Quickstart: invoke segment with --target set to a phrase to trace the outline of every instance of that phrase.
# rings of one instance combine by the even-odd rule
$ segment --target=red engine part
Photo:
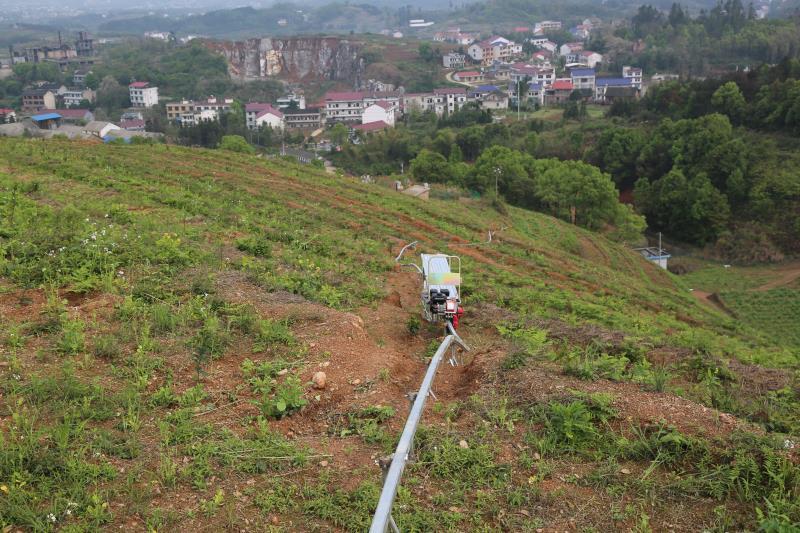
[[[463,307],[459,306],[456,312],[453,316],[452,321],[453,328],[456,329],[458,328],[459,320],[463,315],[464,311]]]

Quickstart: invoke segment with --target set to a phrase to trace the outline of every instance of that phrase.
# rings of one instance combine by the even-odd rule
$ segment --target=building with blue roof
[[[61,124],[62,116],[57,113],[42,113],[44,114],[32,115],[31,120],[41,129],[54,129],[58,128]]]
[[[624,87],[632,88],[636,93],[638,91],[630,78],[596,78],[595,83],[595,101],[599,103],[606,103],[609,101],[607,97],[609,88],[626,88]]]
[[[570,70],[570,74],[574,89],[578,89],[580,90],[585,89],[594,92],[596,75],[594,68],[575,68]]]

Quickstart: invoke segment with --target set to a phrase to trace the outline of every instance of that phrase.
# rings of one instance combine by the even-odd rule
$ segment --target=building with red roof
[[[9,108],[0,108],[0,124],[12,123],[16,122],[16,114],[14,110]]]

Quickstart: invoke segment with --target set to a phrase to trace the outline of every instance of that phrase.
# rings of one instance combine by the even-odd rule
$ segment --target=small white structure
[[[381,100],[370,105],[365,108],[362,114],[362,124],[368,124],[382,121],[393,128],[395,124],[395,113],[397,106],[391,102]]]
[[[102,139],[112,131],[117,130],[121,130],[121,128],[113,123],[101,121],[91,121],[83,127],[83,132],[85,133]]]
[[[656,264],[660,267],[666,270],[668,267],[668,259],[672,256],[664,250],[656,247],[648,247],[635,249],[635,250],[641,253],[643,257]]]
[[[141,107],[148,108],[157,105],[159,100],[158,91],[158,87],[150,86],[148,82],[136,81],[129,84],[129,94],[132,107]]]
[[[637,88],[637,89],[641,89],[642,85],[642,70],[643,69],[629,66],[623,66],[622,71],[623,78],[631,79],[631,85]]]

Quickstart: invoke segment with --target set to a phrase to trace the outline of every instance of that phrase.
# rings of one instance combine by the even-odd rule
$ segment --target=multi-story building
[[[552,31],[559,31],[562,27],[562,22],[558,21],[553,21],[548,20],[535,23],[534,28],[534,33],[540,34]]]
[[[326,122],[330,123],[339,122],[360,122],[364,109],[370,105],[380,101],[385,101],[399,106],[401,93],[397,92],[375,92],[369,93],[361,91],[354,91],[352,92],[329,92],[324,96]]]
[[[393,127],[395,123],[395,113],[397,109],[397,105],[387,101],[377,101],[364,108],[361,119],[361,124],[368,124],[378,122],[383,122],[389,126]]]
[[[361,123],[361,116],[365,106],[364,101],[365,93],[356,91],[351,92],[330,92],[325,95],[325,113],[327,122],[344,122]]]
[[[594,69],[588,68],[575,68],[570,71],[571,82],[572,81],[574,89],[582,89],[589,90],[593,94],[594,91],[596,75]]]
[[[158,91],[158,87],[152,86],[147,82],[141,81],[135,81],[129,84],[129,94],[132,107],[141,107],[148,108],[157,105],[159,100]]]
[[[181,125],[186,126],[195,125],[203,121],[207,121],[218,120],[220,114],[231,110],[231,106],[233,103],[233,98],[221,98],[212,96],[204,100],[200,101],[184,100],[180,102],[173,102],[165,104],[168,119],[177,122]]]
[[[284,113],[267,103],[248,103],[245,107],[245,115],[247,129],[256,130],[266,125],[274,130],[278,130],[282,131],[284,128]]]
[[[37,88],[27,90],[22,93],[22,111],[35,112],[45,109],[52,109],[56,108],[56,93],[52,90],[48,88]]]
[[[631,84],[635,87],[640,90],[642,86],[642,70],[643,69],[629,66],[623,66],[622,73],[623,78],[631,79]]]
[[[594,98],[597,103],[607,103],[607,93],[610,88],[623,88],[627,87],[630,88],[634,86],[631,78],[597,78],[595,82],[595,87]]]
[[[491,65],[494,61],[506,62],[522,53],[522,45],[513,42],[500,36],[496,36],[489,39],[475,43],[469,46],[467,52],[471,59],[484,65]]]
[[[452,52],[451,53],[445,54],[442,59],[444,68],[453,69],[462,68],[465,66],[466,56],[463,54]]]
[[[87,88],[69,88],[61,96],[65,107],[79,107],[84,100],[90,103],[94,102],[95,98],[95,91]]]
[[[465,88],[439,88],[430,93],[411,93],[403,95],[402,109],[406,111],[432,112],[439,116],[460,110],[467,102],[467,94]]]
[[[88,74],[92,73],[91,69],[85,68],[79,68],[74,71],[73,76],[73,83],[77,86],[85,86],[86,78]]]
[[[545,93],[544,98],[545,104],[549,105],[565,103],[569,100],[574,89],[571,79],[555,79],[551,85],[545,88]]]
[[[319,107],[308,107],[304,109],[287,109],[283,111],[284,117],[284,123],[287,128],[310,129],[317,129],[323,125],[323,116]]]
[[[291,106],[293,101],[296,105],[295,108],[302,110],[306,108],[306,104],[305,95],[299,94],[293,92],[284,96],[280,97],[276,100],[277,106],[279,109],[283,111],[287,109]]]

